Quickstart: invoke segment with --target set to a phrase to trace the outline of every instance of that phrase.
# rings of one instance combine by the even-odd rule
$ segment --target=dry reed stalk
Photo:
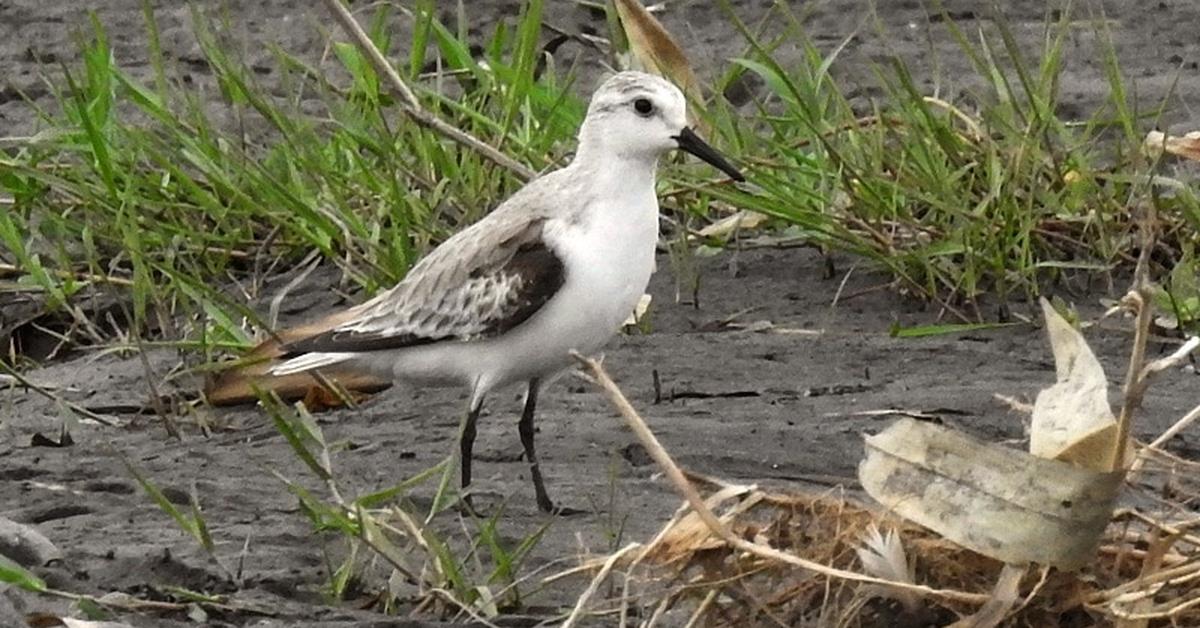
[[[345,31],[352,37],[356,45],[376,70],[400,97],[400,106],[404,113],[417,124],[433,130],[459,144],[476,152],[490,161],[506,169],[523,181],[528,181],[536,176],[536,172],[474,136],[446,122],[421,106],[415,94],[371,40],[341,0],[325,0],[326,5]]]
[[[758,542],[749,541],[734,534],[707,506],[697,490],[687,479],[684,474],[597,360],[574,353],[575,358],[582,367],[581,376],[598,386],[621,415],[642,444],[710,532],[730,547],[768,560],[786,564],[833,578],[874,585],[881,585],[910,591],[925,596],[972,605],[981,605],[991,598],[987,595],[948,589],[942,589],[878,578],[857,572],[827,566]]]

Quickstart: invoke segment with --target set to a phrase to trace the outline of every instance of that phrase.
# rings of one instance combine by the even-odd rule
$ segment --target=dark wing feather
[[[360,306],[354,319],[336,328],[284,345],[285,358],[313,352],[360,352],[419,346],[443,341],[483,339],[503,334],[527,320],[552,298],[565,281],[565,270],[561,259],[542,239],[542,220],[522,225],[512,233],[485,233],[469,229],[443,244],[414,268],[408,277],[393,289]],[[463,259],[464,250],[474,252]]]

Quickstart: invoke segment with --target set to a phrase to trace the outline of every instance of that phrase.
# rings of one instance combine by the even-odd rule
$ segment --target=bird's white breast
[[[625,205],[621,220],[594,220],[593,224],[568,225],[558,234],[556,252],[563,256],[566,267],[566,281],[561,291],[565,306],[561,324],[572,327],[580,345],[573,348],[582,352],[594,351],[612,335],[629,315],[644,292],[654,268],[654,256],[658,233],[657,202],[651,194],[648,199],[638,199],[637,208]]]
[[[545,233],[547,243],[562,260],[565,268],[564,284],[550,301],[527,322],[495,342],[488,352],[496,358],[481,377],[493,386],[545,376],[569,366],[571,350],[586,354],[594,353],[612,338],[633,310],[645,290],[655,265],[655,252],[658,236],[658,206],[652,185],[635,187],[594,202],[602,204],[578,215],[549,221]]]

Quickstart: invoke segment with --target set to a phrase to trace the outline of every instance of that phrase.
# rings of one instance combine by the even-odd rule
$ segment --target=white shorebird
[[[578,136],[578,150],[570,165],[533,180],[481,220],[447,240],[418,262],[399,284],[367,302],[312,325],[283,334],[266,355],[282,360],[254,373],[244,371],[223,376],[207,393],[213,403],[244,400],[253,386],[272,387],[267,380],[318,371],[335,380],[341,372],[348,378],[396,380],[418,385],[457,385],[469,389],[470,400],[460,439],[462,487],[469,486],[477,417],[487,394],[503,386],[524,381],[528,390],[518,429],[541,511],[553,511],[535,455],[533,422],[540,382],[571,365],[570,353],[594,354],[612,337],[634,309],[653,271],[659,230],[655,177],[658,158],[674,147],[692,153],[740,182],[741,174],[687,126],[685,97],[675,86],[657,76],[625,71],[606,80],[594,94]]]

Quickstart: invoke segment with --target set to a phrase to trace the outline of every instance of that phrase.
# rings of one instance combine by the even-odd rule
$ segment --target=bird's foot
[[[568,517],[586,514],[591,514],[591,511],[582,509],[573,508],[559,504],[555,504],[548,498],[538,498],[538,510],[548,514],[559,517]]]
[[[549,513],[558,517],[570,517],[582,515],[591,514],[591,511],[584,509],[578,509],[567,506],[559,505],[553,505]]]

